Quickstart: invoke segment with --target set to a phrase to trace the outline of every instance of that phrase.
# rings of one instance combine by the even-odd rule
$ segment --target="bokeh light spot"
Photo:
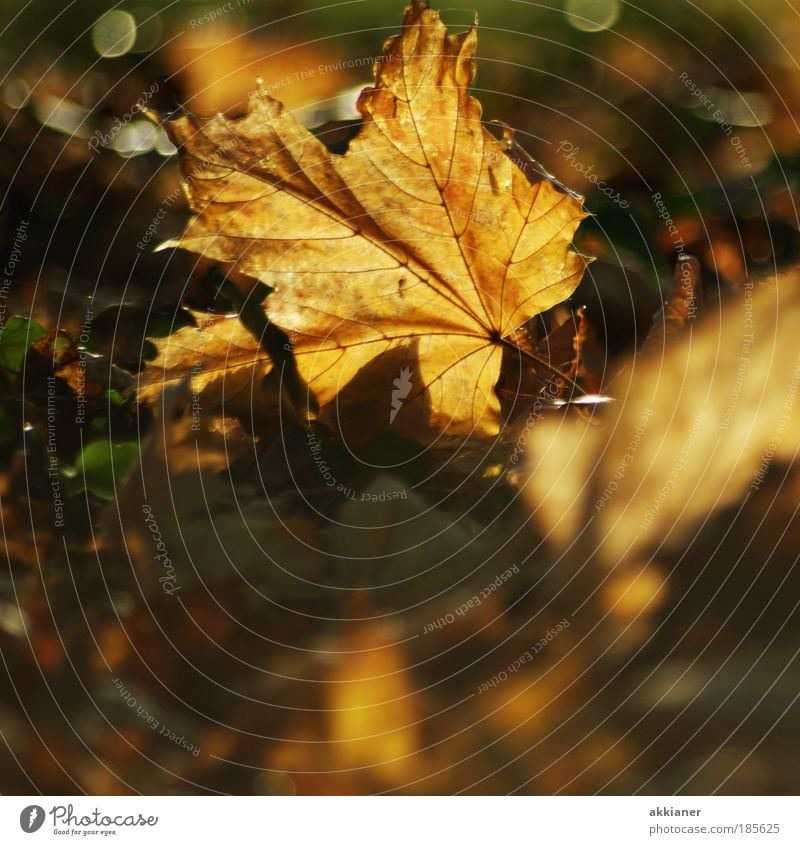
[[[565,14],[569,23],[578,30],[589,32],[598,32],[612,27],[618,19],[621,11],[621,5],[619,0],[567,0],[565,7]]]
[[[135,43],[137,31],[136,21],[130,13],[118,10],[114,10],[107,13],[97,20],[92,29],[92,43],[97,53],[104,58],[112,58],[122,56],[129,52]]]

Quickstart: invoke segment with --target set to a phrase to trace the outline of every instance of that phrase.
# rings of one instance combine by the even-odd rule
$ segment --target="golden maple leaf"
[[[507,148],[482,126],[480,104],[467,93],[474,74],[477,27],[449,36],[438,14],[416,0],[406,9],[402,33],[389,39],[375,68],[375,86],[364,90],[357,101],[363,124],[344,155],[334,154],[263,89],[251,94],[247,116],[237,120],[182,116],[165,124],[179,150],[194,216],[181,237],[165,246],[179,246],[226,264],[273,287],[265,305],[267,318],[290,336],[298,372],[314,396],[322,418],[341,431],[354,419],[376,422],[425,439],[424,431],[489,437],[499,431],[500,405],[495,390],[508,337],[527,319],[568,298],[579,282],[587,260],[569,249],[572,237],[585,212],[577,199],[537,176],[531,179],[507,156]],[[183,328],[161,344],[160,357],[144,370],[142,397],[152,396],[161,382],[193,372],[193,390],[203,395],[202,407],[243,408],[264,399],[260,378],[273,366],[255,336],[236,321],[210,317],[197,328]]]

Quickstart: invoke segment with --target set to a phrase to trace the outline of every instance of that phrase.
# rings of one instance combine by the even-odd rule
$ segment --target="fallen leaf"
[[[537,344],[537,356],[548,364],[537,363],[536,367],[541,390],[549,383],[555,384],[555,393],[550,392],[553,398],[561,397],[566,393],[573,393],[566,389],[579,380],[590,394],[599,392],[601,379],[597,373],[600,368],[596,365],[602,357],[593,329],[586,317],[585,308],[570,313],[564,321]],[[594,366],[587,367],[587,356],[591,359]]]
[[[566,397],[575,398],[583,393],[596,394],[600,392],[603,355],[593,327],[586,317],[585,308],[581,307],[575,311],[567,311],[565,316],[544,338],[534,344],[527,326],[520,327],[511,338],[519,351],[507,351],[498,391],[511,405],[518,405],[520,397],[550,401]]]
[[[800,378],[796,325],[800,315],[797,274],[789,274],[731,301],[718,315],[672,341],[661,355],[655,349],[626,371],[626,382],[617,385],[620,402],[608,409],[605,431],[555,419],[532,429],[528,443],[531,473],[528,490],[538,521],[557,545],[569,546],[582,531],[591,533],[590,543],[607,566],[616,566],[650,549],[679,546],[703,520],[743,497],[757,494],[771,470],[779,474],[796,459],[800,427],[796,404]]]
[[[391,782],[401,784],[413,776],[419,744],[418,716],[420,693],[414,688],[402,648],[376,626],[364,626],[352,632],[328,679],[327,711],[330,738],[337,768],[364,767],[378,767],[381,775]]]
[[[352,437],[354,418],[361,429],[385,427],[423,439],[442,431],[455,436],[492,436],[500,430],[500,403],[495,391],[509,337],[526,319],[566,299],[579,282],[587,260],[570,250],[571,237],[585,215],[580,202],[544,179],[532,180],[510,159],[505,146],[482,127],[480,104],[467,94],[474,75],[476,27],[451,37],[435,12],[416,0],[406,10],[402,34],[389,39],[375,69],[376,85],[363,91],[357,104],[364,122],[344,155],[335,155],[262,89],[251,95],[247,116],[237,121],[219,115],[207,122],[186,114],[164,125],[180,150],[187,194],[196,215],[178,240],[167,242],[232,266],[273,288],[265,304],[267,318],[287,334],[300,377],[312,393],[322,421]],[[225,401],[226,411],[274,406],[274,396],[259,384],[272,365],[252,333],[212,316],[201,327],[184,329],[160,343],[160,356],[144,370],[141,398],[156,397],[163,382],[193,374],[192,388],[205,408]]]
[[[612,381],[612,390],[616,391],[618,386],[629,381],[633,370],[639,357],[663,353],[669,344],[673,342],[694,324],[702,308],[703,300],[700,262],[692,256],[682,255],[676,264],[672,290],[669,297],[662,305],[661,309],[653,316],[652,323],[644,341],[635,356],[629,359]]]
[[[655,317],[651,328],[640,351],[645,353],[655,349],[661,349],[669,339],[677,336],[696,319],[702,303],[702,289],[700,279],[700,263],[695,257],[682,256],[676,266],[672,291],[661,312]]]

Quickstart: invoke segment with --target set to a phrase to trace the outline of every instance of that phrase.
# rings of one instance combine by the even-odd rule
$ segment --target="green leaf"
[[[92,442],[84,448],[75,465],[75,479],[78,484],[74,492],[84,489],[102,498],[113,499],[116,493],[115,484],[119,484],[138,459],[139,449],[137,442],[114,444],[107,440]]]
[[[108,389],[102,394],[101,399],[110,405],[116,407],[122,407],[125,403],[125,399],[119,391],[115,389]]]
[[[32,345],[46,335],[47,331],[39,324],[26,318],[12,315],[0,333],[0,366],[15,374],[21,370],[24,359]]]

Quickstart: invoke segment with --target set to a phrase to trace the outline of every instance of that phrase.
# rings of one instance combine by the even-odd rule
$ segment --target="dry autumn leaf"
[[[437,14],[416,0],[406,10],[402,33],[388,40],[382,61],[375,65],[376,86],[363,90],[358,105],[364,122],[344,155],[335,155],[263,89],[252,94],[247,115],[238,121],[219,116],[205,122],[187,114],[165,125],[180,150],[187,192],[195,215],[180,238],[169,243],[224,263],[272,287],[265,306],[267,319],[288,334],[300,376],[312,393],[321,419],[344,434],[353,418],[366,427],[388,427],[424,439],[429,432],[492,437],[500,428],[500,404],[495,390],[508,337],[528,318],[568,298],[580,280],[587,260],[570,250],[571,238],[585,214],[579,201],[534,173],[531,178],[507,156],[507,148],[482,126],[480,104],[467,93],[474,74],[476,28],[450,36]],[[164,382],[191,374],[202,407],[246,412],[275,398],[260,382],[273,366],[256,337],[237,321],[210,316],[197,328],[182,329],[160,344],[160,356],[143,373],[142,397],[154,397]]]
[[[653,324],[641,349],[640,354],[648,353],[654,350],[662,350],[670,340],[679,336],[695,319],[702,303],[702,289],[700,279],[700,263],[695,257],[682,256],[677,263],[672,291],[661,312],[654,317]]]
[[[497,390],[513,404],[521,395],[534,399],[545,396],[549,400],[559,399],[568,395],[575,399],[582,392],[598,394],[601,386],[602,355],[592,326],[586,318],[584,306],[573,312],[568,311],[565,317],[543,338],[534,344],[527,325],[514,332],[512,339],[522,352],[516,355],[510,352],[505,358],[503,376]],[[533,366],[530,358],[536,359]]]
[[[555,544],[569,546],[582,531],[591,532],[591,542],[607,566],[616,566],[648,551],[685,543],[698,524],[743,496],[757,494],[771,468],[777,472],[796,461],[800,427],[796,404],[800,375],[796,328],[800,313],[798,275],[788,274],[727,305],[717,317],[674,339],[662,355],[657,347],[622,374],[616,387],[621,400],[606,416],[606,432],[578,422],[547,421],[532,431],[528,444],[532,472],[527,490],[539,520]]]

